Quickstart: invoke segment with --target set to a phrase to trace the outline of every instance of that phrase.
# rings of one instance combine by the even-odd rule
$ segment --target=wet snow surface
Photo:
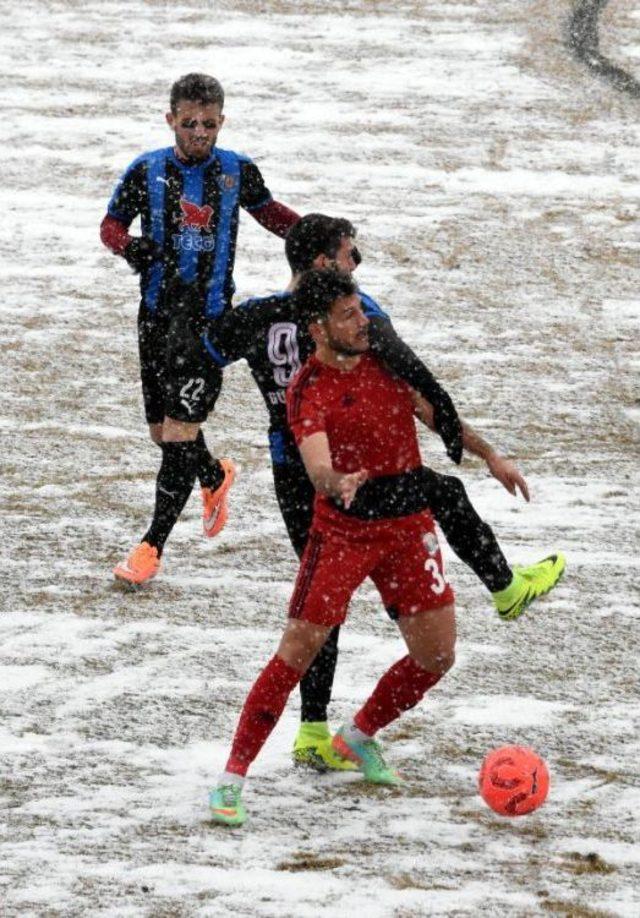
[[[2,640],[0,645],[2,808],[0,878],[3,915],[423,916],[638,915],[640,911],[638,660],[637,426],[638,232],[640,201],[638,103],[598,81],[566,55],[561,38],[569,2],[559,2],[250,2],[180,3],[35,1],[3,4],[2,295]],[[272,494],[262,406],[244,366],[229,370],[218,411],[206,428],[212,448],[242,463],[230,524],[215,542],[200,538],[198,495],[194,495],[166,550],[164,570],[149,590],[132,596],[114,589],[109,569],[142,536],[149,516],[159,452],[146,439],[137,380],[135,279],[98,244],[97,228],[118,173],[140,152],[171,141],[163,119],[169,85],[181,72],[213,71],[228,89],[228,118],[220,144],[246,151],[258,161],[275,196],[301,211],[322,210],[351,217],[359,225],[364,261],[358,276],[452,390],[465,417],[519,459],[534,494],[531,506],[514,500],[473,460],[460,473],[514,561],[531,561],[558,547],[568,554],[568,576],[555,593],[516,624],[500,624],[471,572],[449,558],[459,606],[458,665],[418,709],[385,732],[389,759],[409,777],[404,791],[370,789],[354,777],[294,773],[288,756],[299,712],[295,697],[260,759],[245,792],[251,820],[243,830],[226,831],[209,823],[205,795],[221,768],[243,695],[275,647],[296,567]],[[402,648],[371,587],[363,588],[343,632],[332,722],[350,715]],[[509,741],[532,745],[549,761],[553,783],[549,804],[532,816],[509,822],[489,812],[475,793],[475,775],[485,751]],[[239,296],[277,290],[287,279],[281,243],[243,215],[237,273]],[[613,0],[603,12],[601,49],[610,59],[639,73],[638,14],[631,0]],[[425,454],[438,470],[452,471],[438,440],[423,437]]]

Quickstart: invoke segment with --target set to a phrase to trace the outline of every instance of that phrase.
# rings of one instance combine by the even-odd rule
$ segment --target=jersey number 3
[[[297,324],[286,322],[271,324],[268,335],[268,357],[273,367],[274,378],[277,385],[286,388],[301,366],[297,338]]]
[[[434,594],[441,595],[445,589],[447,584],[437,562],[433,557],[426,560],[424,567],[430,573],[432,578],[431,589]]]

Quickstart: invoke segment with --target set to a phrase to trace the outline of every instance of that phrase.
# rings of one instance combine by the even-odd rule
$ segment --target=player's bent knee
[[[200,429],[200,424],[184,422],[166,417],[162,426],[162,442],[166,443],[175,442],[191,442],[196,440]]]
[[[453,603],[443,607],[429,610],[412,618],[401,620],[400,627],[411,657],[426,671],[443,675],[451,669],[455,662],[455,646],[456,640],[455,611]]]
[[[289,665],[304,675],[325,643],[331,629],[308,622],[289,619],[276,654]]]
[[[410,654],[411,658],[425,671],[442,676],[452,668],[455,662],[455,654],[452,648],[451,650],[431,650],[423,652],[413,650]]]
[[[162,424],[157,423],[155,424],[149,424],[149,432],[150,438],[155,445],[161,446],[163,437],[162,434]]]
[[[436,654],[435,661],[434,671],[442,675],[449,671],[455,665],[455,652],[453,648],[449,651],[444,652],[441,654]]]
[[[466,502],[468,501],[468,496],[463,482],[458,478],[454,476],[443,476],[444,488],[449,500],[457,502],[459,501]]]

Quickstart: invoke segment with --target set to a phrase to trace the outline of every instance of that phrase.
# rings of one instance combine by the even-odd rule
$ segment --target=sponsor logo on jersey
[[[183,215],[179,229],[189,229],[201,231],[211,232],[211,221],[213,214],[213,208],[209,205],[199,206],[181,197],[179,204]]]
[[[215,248],[215,236],[211,235],[201,236],[193,231],[183,234],[174,234],[172,237],[173,246],[176,251],[212,252]]]
[[[439,547],[438,541],[436,535],[433,533],[429,532],[424,534],[422,538],[423,544],[427,552],[431,555],[437,554]]]
[[[218,177],[218,182],[219,186],[223,189],[230,189],[234,187],[236,183],[236,178],[232,175],[224,174]]]

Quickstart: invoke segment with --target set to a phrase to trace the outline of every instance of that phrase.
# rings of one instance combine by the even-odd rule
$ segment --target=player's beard
[[[368,331],[365,330],[360,340],[362,340],[362,346],[350,345],[336,339],[328,333],[327,338],[327,342],[329,346],[338,356],[351,357],[359,356],[369,350],[369,344]]]
[[[206,161],[210,155],[212,149],[215,144],[215,139],[212,143],[204,142],[191,150],[186,149],[182,142],[176,136],[176,144],[184,161],[188,163],[196,163]]]

